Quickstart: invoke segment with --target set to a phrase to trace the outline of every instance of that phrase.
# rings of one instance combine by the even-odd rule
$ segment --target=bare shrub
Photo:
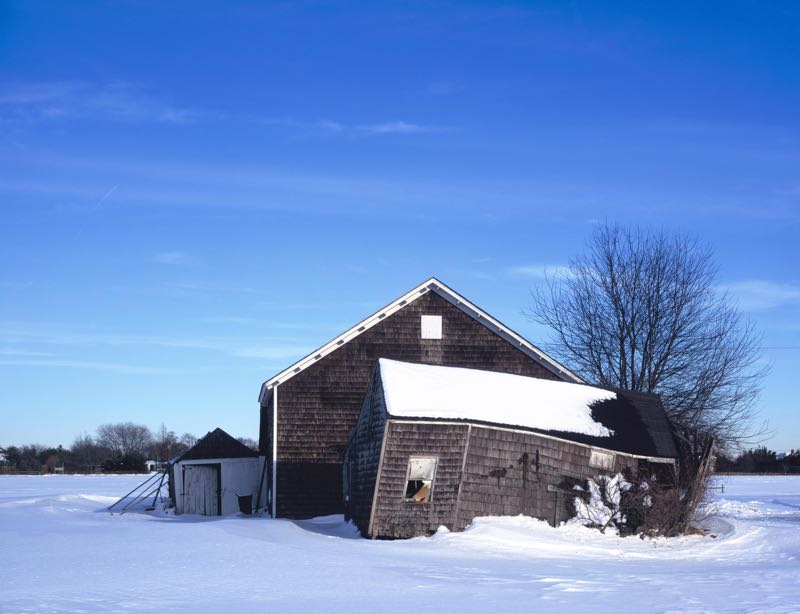
[[[697,531],[697,524],[714,512],[708,497],[708,487],[712,476],[711,467],[713,460],[713,440],[707,440],[703,446],[687,443],[682,446],[682,461],[672,471],[665,469],[665,465],[653,465],[643,462],[636,473],[629,469],[623,473],[612,476],[599,476],[593,480],[588,480],[586,488],[577,492],[574,504],[576,519],[603,532],[610,526],[614,527],[620,535],[661,536],[670,537]],[[694,457],[692,451],[698,447],[702,450],[699,456]]]

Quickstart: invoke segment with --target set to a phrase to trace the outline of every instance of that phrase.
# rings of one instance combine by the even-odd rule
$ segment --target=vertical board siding
[[[341,458],[345,444],[356,423],[375,361],[379,358],[489,370],[557,380],[556,375],[482,324],[434,292],[428,292],[280,385],[280,411],[278,433],[277,516],[300,518],[343,512]],[[422,314],[443,316],[443,338],[439,340],[421,339],[421,318]],[[262,422],[262,438],[265,430]]]

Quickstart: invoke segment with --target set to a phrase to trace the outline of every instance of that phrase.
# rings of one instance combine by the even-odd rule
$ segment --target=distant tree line
[[[760,446],[743,452],[734,458],[723,455],[719,455],[716,460],[716,471],[726,473],[755,473],[778,474],[800,474],[800,450],[792,450],[788,453],[780,453],[769,449],[764,446]]]
[[[99,425],[94,436],[86,433],[77,436],[69,449],[62,446],[52,447],[34,444],[0,447],[0,473],[55,473],[146,472],[146,461],[151,460],[161,463],[167,462],[195,445],[197,438],[189,432],[179,436],[163,424],[154,432],[144,425],[128,422]],[[251,438],[238,438],[249,447],[257,450],[257,443]]]

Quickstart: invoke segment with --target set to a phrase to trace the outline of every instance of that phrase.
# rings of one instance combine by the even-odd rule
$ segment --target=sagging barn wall
[[[591,466],[590,460],[592,448],[567,441],[549,438],[526,432],[472,426],[462,480],[462,489],[458,513],[453,529],[462,530],[477,516],[522,514],[542,519],[554,525],[568,519],[572,514],[571,501],[574,495],[571,491],[574,484],[601,474],[614,473],[629,468],[636,470],[638,462],[632,457],[618,453],[614,454],[613,467],[607,470]]]
[[[420,424],[397,422],[389,420],[376,488],[371,533],[368,525],[357,524],[363,535],[373,537],[409,537],[429,534],[442,525],[453,528],[456,513],[464,452],[469,431],[468,426],[456,424]],[[420,502],[405,500],[406,482],[410,457],[432,457],[437,458],[431,502]]]
[[[431,290],[276,387],[278,428],[276,482],[271,491],[277,492],[276,516],[302,518],[342,512],[342,453],[346,442],[356,423],[375,361],[379,358],[390,358],[402,361],[472,368],[552,379],[559,379],[551,371],[466,313]],[[272,453],[270,400],[262,409],[260,451],[271,458]],[[421,315],[441,315],[443,332],[441,339],[421,339]]]
[[[352,517],[364,536],[382,538],[404,538],[430,534],[443,525],[452,530],[462,530],[477,516],[526,514],[556,524],[571,517],[572,486],[588,478],[619,471],[629,467],[635,471],[639,465],[636,458],[616,452],[611,470],[590,465],[591,447],[546,437],[533,433],[472,424],[391,420],[387,422],[386,434],[377,482],[371,524],[364,521],[364,511]],[[437,464],[430,502],[406,501],[406,478],[411,457],[435,457]]]
[[[362,412],[349,442],[343,461],[345,517],[355,522],[356,526],[368,526],[372,505],[375,484],[381,455],[386,419],[380,371],[376,368],[363,403]]]

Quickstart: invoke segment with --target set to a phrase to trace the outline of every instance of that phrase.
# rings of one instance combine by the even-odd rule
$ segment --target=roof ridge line
[[[432,276],[348,329],[270,378],[262,384],[259,400],[262,404],[268,391],[277,386],[370,328],[423,295],[430,291],[434,291],[476,320],[491,324],[489,328],[519,349],[541,363],[554,374],[564,376],[578,383],[585,383],[581,378],[549,356],[539,348],[436,278]]]

